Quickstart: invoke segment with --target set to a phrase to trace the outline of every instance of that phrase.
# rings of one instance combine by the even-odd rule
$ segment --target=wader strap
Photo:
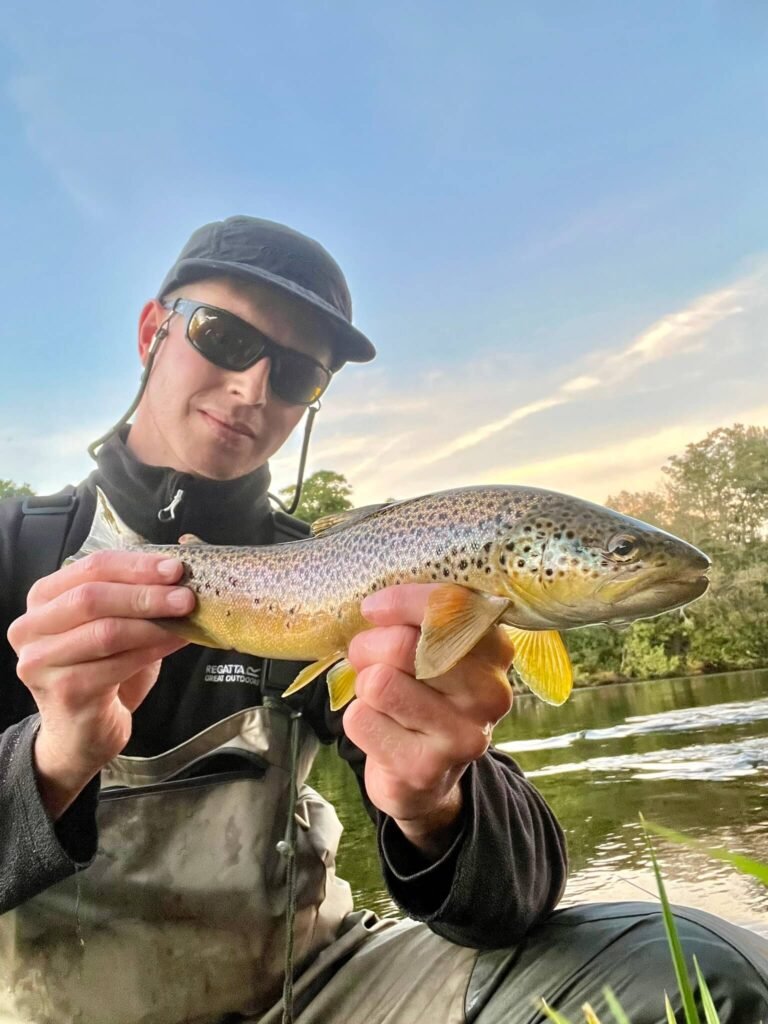
[[[21,509],[22,515],[17,545],[16,563],[14,573],[15,589],[22,599],[23,608],[29,589],[37,580],[57,570],[60,566],[65,542],[77,503],[76,489],[69,485],[57,494],[49,496],[31,496],[24,499]]]
[[[301,711],[293,710],[290,715],[290,766],[289,797],[285,837],[277,845],[278,852],[287,859],[286,945],[282,1024],[293,1024],[294,927],[297,897],[296,852],[297,825],[296,816],[298,751]]]

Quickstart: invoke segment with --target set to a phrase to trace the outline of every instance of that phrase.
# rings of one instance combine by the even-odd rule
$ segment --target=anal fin
[[[297,692],[309,684],[326,670],[345,657],[344,651],[337,651],[317,661],[312,663],[301,670],[294,680],[282,694],[284,698]]]

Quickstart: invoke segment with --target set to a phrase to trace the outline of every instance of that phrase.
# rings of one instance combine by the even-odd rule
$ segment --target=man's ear
[[[168,318],[168,312],[155,298],[146,302],[139,316],[138,345],[139,354],[142,365],[145,365],[152,346],[162,340],[168,333],[166,322]]]

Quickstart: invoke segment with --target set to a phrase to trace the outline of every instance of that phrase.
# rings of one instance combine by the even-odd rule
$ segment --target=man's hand
[[[487,752],[494,724],[511,709],[512,691],[506,675],[514,653],[503,631],[495,627],[448,674],[425,682],[414,678],[414,657],[431,585],[409,584],[384,589],[363,601],[363,614],[376,627],[356,635],[350,647],[349,659],[358,673],[355,699],[344,713],[345,734],[366,754],[365,782],[368,795],[377,808],[392,817],[408,840],[430,859],[437,859],[449,848],[460,827],[462,796],[459,780],[469,764]]]
[[[171,585],[183,574],[180,561],[137,552],[103,551],[77,561],[36,582],[28,595],[27,612],[11,625],[7,637],[19,657],[17,673],[33,695],[42,719],[34,750],[38,783],[44,804],[55,821],[103,766],[123,749],[131,735],[132,715],[156,681],[161,660],[187,643],[148,619],[189,615],[196,601],[190,589]]]

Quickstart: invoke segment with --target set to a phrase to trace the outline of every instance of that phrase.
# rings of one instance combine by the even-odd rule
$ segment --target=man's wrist
[[[458,782],[445,801],[426,814],[417,818],[403,820],[392,818],[405,838],[429,861],[437,861],[451,848],[462,828],[463,793]]]
[[[33,746],[33,760],[38,790],[43,804],[51,820],[55,822],[63,815],[98,772],[98,768],[75,767],[62,761],[60,754],[52,747],[42,727],[36,736]]]

